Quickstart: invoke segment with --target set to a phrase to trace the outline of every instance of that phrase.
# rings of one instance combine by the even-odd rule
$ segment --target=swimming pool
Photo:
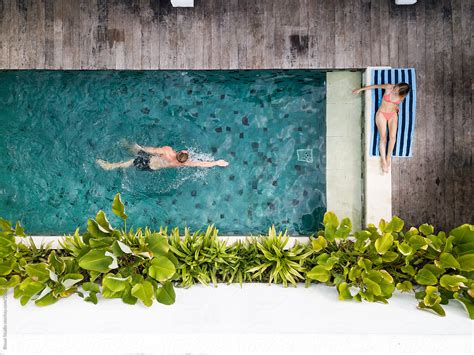
[[[233,71],[0,71],[0,216],[12,220],[21,220],[29,233],[39,235],[62,235],[84,227],[87,219],[101,209],[110,212],[110,204],[116,192],[121,192],[130,218],[128,226],[158,226],[201,228],[213,222],[222,235],[242,235],[263,233],[271,225],[294,234],[307,234],[315,231],[319,226],[326,208],[326,72],[311,70]],[[176,149],[190,149],[192,157],[207,159],[224,159],[230,162],[230,167],[208,169],[186,168],[147,172],[134,169],[104,171],[94,163],[97,158],[113,161],[127,160],[133,157],[120,143],[122,139],[148,146],[170,145]]]

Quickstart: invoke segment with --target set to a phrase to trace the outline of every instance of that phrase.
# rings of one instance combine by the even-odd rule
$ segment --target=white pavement
[[[338,301],[336,289],[319,284],[306,288],[302,285],[295,289],[263,284],[244,284],[242,288],[237,285],[220,285],[216,287],[195,286],[188,289],[176,289],[177,299],[173,306],[165,306],[157,303],[149,309],[141,305],[131,306],[124,304],[119,300],[100,300],[98,305],[90,304],[75,296],[44,308],[28,305],[23,308],[10,292],[7,298],[6,317],[7,321],[6,336],[8,353],[28,353],[33,352],[70,354],[75,352],[124,354],[129,353],[204,354],[243,353],[331,353],[335,352],[384,354],[389,353],[473,353],[473,324],[458,301],[445,306],[447,316],[443,318],[415,308],[417,303],[413,295],[396,293],[388,305],[377,303]]]

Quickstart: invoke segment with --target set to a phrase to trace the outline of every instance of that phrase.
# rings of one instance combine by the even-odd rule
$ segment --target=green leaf
[[[110,233],[113,229],[104,212],[105,211],[100,210],[97,214],[96,217],[96,221],[99,228],[102,232],[106,233]]]
[[[346,239],[349,235],[351,231],[351,228],[347,226],[342,226],[336,230],[335,237],[341,239]]]
[[[5,232],[1,232],[0,235],[0,258],[3,258],[8,257],[13,254],[16,250],[17,248],[16,244],[16,240],[14,236],[9,234]]]
[[[354,237],[359,241],[365,241],[370,238],[371,234],[369,231],[363,230],[362,231],[358,231],[354,233]]]
[[[391,296],[395,288],[392,277],[387,271],[383,270],[371,270],[368,272],[366,272],[366,277],[363,278],[364,283],[368,286],[368,290],[376,296],[382,296],[382,298],[386,298]],[[376,287],[369,282],[369,280],[374,282],[378,286]],[[381,298],[376,300],[378,301],[385,302]]]
[[[88,219],[87,226],[87,231],[90,235],[91,236],[96,239],[108,238],[110,237],[110,233],[103,230],[96,221],[92,219]],[[87,245],[87,240],[84,240],[86,243]]]
[[[2,218],[0,218],[0,228],[4,231],[10,231],[12,230],[12,226],[11,226],[10,222]]]
[[[313,239],[311,242],[312,246],[314,251],[318,252],[322,250],[327,247],[327,242],[325,238],[323,236],[319,236],[317,239]]]
[[[419,270],[415,277],[415,281],[419,284],[422,285],[436,285],[438,281],[436,276],[429,270],[425,268],[421,268],[423,269]]]
[[[368,278],[363,278],[363,281],[367,288],[367,291],[372,294],[376,296],[380,296],[382,293],[382,291],[379,285],[375,282]]]
[[[474,242],[474,225],[464,224],[450,231],[449,235],[454,237],[453,241],[455,245],[470,243]]]
[[[157,233],[153,233],[151,234],[145,238],[147,245],[148,250],[155,256],[160,255],[165,255],[167,254],[169,250],[169,246],[167,237],[159,234]]]
[[[418,249],[422,248],[427,245],[426,239],[419,235],[414,235],[409,239],[408,243],[413,249],[413,251],[417,251]]]
[[[397,247],[400,253],[405,256],[411,255],[413,253],[413,249],[412,248],[408,243],[404,242],[402,243],[397,245]]]
[[[90,302],[94,304],[97,304],[98,302],[98,300],[95,292],[90,292],[89,296],[87,296],[84,300],[88,302]]]
[[[15,265],[15,259],[13,258],[9,258],[11,259],[5,259],[1,260],[0,258],[0,275],[2,275],[2,276],[10,274],[13,269]]]
[[[71,274],[66,274],[63,278],[61,282],[64,287],[66,290],[70,288],[76,284],[77,283],[83,280],[83,276],[82,274],[70,273]]]
[[[100,291],[99,285],[94,282],[86,282],[82,284],[82,287],[85,292],[86,291],[92,292],[99,293]]]
[[[166,305],[170,305],[174,303],[176,297],[175,292],[173,286],[171,282],[167,281],[161,286],[163,287],[158,288],[156,292],[156,298],[158,302]]]
[[[17,221],[15,229],[15,234],[20,237],[26,237],[24,230],[21,225],[19,221]]]
[[[430,241],[429,246],[435,250],[439,252],[441,252],[441,246],[443,245],[443,241],[438,236],[431,234],[432,235],[428,235],[427,239]]]
[[[318,265],[314,267],[310,271],[306,273],[306,276],[310,279],[322,282],[327,282],[330,278],[330,272],[324,267],[320,265]]]
[[[338,258],[334,256],[329,256],[329,254],[325,253],[323,254],[322,254],[318,257],[317,262],[319,265],[329,271],[330,270],[331,270],[338,260]]]
[[[337,217],[333,212],[329,211],[325,213],[323,219],[323,224],[325,225],[329,224],[335,226],[335,227],[339,226],[339,221]]]
[[[465,297],[461,297],[457,294],[455,294],[454,297],[457,300],[462,304],[468,313],[470,319],[474,320],[474,303],[469,299]]]
[[[30,276],[32,280],[43,282],[47,280],[49,280],[49,274],[48,265],[45,263],[39,263],[37,264],[32,264],[26,265],[25,269],[26,273]]]
[[[455,238],[454,236],[449,236],[446,240],[445,245],[443,251],[443,252],[450,253],[452,252],[453,248],[453,242]]]
[[[386,233],[381,236],[375,241],[375,246],[377,253],[378,253],[382,255],[386,253],[392,245],[394,240],[393,236],[389,233]]]
[[[42,282],[36,281],[30,278],[26,278],[19,286],[18,284],[18,289],[21,293],[21,295],[25,296],[29,297],[27,298],[25,303],[33,296],[43,290],[45,286]]]
[[[154,296],[153,287],[152,283],[151,282],[144,280],[146,281],[144,281],[133,286],[132,290],[131,291],[131,295],[141,300],[145,306],[149,307],[152,305]]]
[[[122,301],[127,304],[133,305],[137,303],[138,299],[132,295],[131,290],[132,292],[132,288],[133,287],[129,286],[122,292]]]
[[[405,234],[405,240],[409,240],[412,236],[420,234],[419,233],[419,232],[417,228],[411,227]]]
[[[467,254],[473,254],[474,252],[474,242],[470,242],[468,243],[458,244],[453,248],[456,254],[459,256]]]
[[[404,281],[401,283],[397,283],[397,289],[402,292],[409,292],[413,290],[413,286],[411,282],[409,281]]]
[[[422,268],[426,269],[430,271],[438,278],[443,274],[444,274],[445,270],[436,266],[437,265],[431,264],[427,264]]]
[[[128,217],[125,213],[125,207],[121,200],[121,198],[120,193],[117,193],[114,198],[112,205],[112,210],[115,215],[119,217],[123,220],[126,221]]]
[[[424,224],[419,227],[419,231],[426,236],[427,236],[434,233],[434,227],[432,225],[426,224]]]
[[[468,280],[466,277],[459,275],[443,275],[440,279],[440,285],[450,291],[457,291],[459,290],[461,286],[465,286],[464,282],[468,282]]]
[[[1,288],[5,288],[8,289],[14,287],[20,283],[21,281],[21,277],[18,275],[12,275],[9,280],[7,280],[3,278],[1,278],[0,285]]]
[[[114,275],[110,274],[108,274],[103,278],[102,283],[102,287],[110,290],[113,292],[119,292],[125,290],[129,284],[130,280],[131,282],[131,277],[124,278],[122,277],[118,277]]]
[[[339,299],[342,300],[349,300],[353,298],[349,290],[348,284],[345,282],[343,282],[338,285]]]
[[[343,218],[340,224],[340,227],[346,227],[350,229],[351,231],[352,227],[352,223],[350,218],[346,217],[344,218]]]
[[[474,254],[465,254],[467,255],[463,255],[457,258],[458,264],[459,262],[460,268],[458,268],[462,271],[474,271]]]
[[[371,270],[372,266],[372,261],[368,259],[363,257],[359,257],[358,262],[357,260],[357,265],[366,271],[367,271]]]
[[[112,250],[113,249],[115,255],[120,256],[124,254],[131,254],[133,253],[130,247],[126,244],[118,240],[116,240],[113,244]]]
[[[349,235],[352,230],[352,223],[350,219],[346,217],[341,221],[340,226],[337,230],[336,233],[336,237],[340,239],[346,239]]]
[[[383,261],[387,263],[390,263],[394,261],[398,258],[399,254],[397,252],[391,251],[387,251],[382,257]]]
[[[53,292],[50,292],[41,298],[36,300],[35,303],[36,305],[41,307],[50,305],[55,303],[60,299],[53,295]]]
[[[453,255],[449,253],[444,252],[440,254],[439,261],[439,266],[443,268],[447,268],[460,269],[460,265],[458,261],[455,259]]]
[[[425,295],[423,299],[424,304],[427,306],[432,307],[441,302],[441,298],[438,292],[438,288],[433,286],[427,286],[425,290]]]
[[[348,276],[351,281],[356,281],[357,278],[359,278],[362,272],[362,271],[359,267],[355,266],[352,266],[350,270]]]
[[[50,254],[48,258],[48,261],[53,270],[56,274],[61,274],[65,271],[66,265],[63,260],[59,257],[57,255],[55,251],[53,250]]]
[[[404,221],[398,217],[397,216],[393,216],[393,217],[389,224],[391,230],[398,233],[401,232],[404,226]]]
[[[85,270],[89,270],[96,271],[101,273],[105,273],[109,270],[109,266],[113,263],[113,258],[105,255],[105,250],[91,250],[79,260],[79,266]]]
[[[168,280],[175,274],[176,270],[175,266],[167,257],[163,256],[158,256],[152,260],[151,264],[148,270],[148,275],[154,279],[158,281],[163,282]]]
[[[401,267],[401,271],[411,276],[415,276],[416,272],[412,265],[405,265]]]
[[[430,311],[440,316],[445,316],[445,312],[443,308],[438,304],[437,304],[433,306],[426,306],[422,300],[420,303],[419,301],[418,308],[420,309]]]
[[[392,231],[392,226],[389,226],[387,222],[382,218],[379,223],[379,228],[382,233],[391,233]]]
[[[330,223],[329,223],[325,225],[325,230],[324,234],[325,238],[329,241],[334,241],[335,237],[336,229],[337,231],[337,226]]]

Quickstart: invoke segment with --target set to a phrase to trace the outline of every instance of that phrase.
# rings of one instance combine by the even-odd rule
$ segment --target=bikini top
[[[384,95],[383,96],[383,100],[390,103],[397,105],[400,104],[401,100],[397,101],[399,102],[393,101],[390,100],[390,96],[391,94],[389,93]]]

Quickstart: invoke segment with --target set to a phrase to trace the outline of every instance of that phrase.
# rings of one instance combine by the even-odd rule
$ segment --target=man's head
[[[189,156],[188,151],[184,150],[182,150],[176,153],[176,157],[177,161],[181,163],[185,163],[188,160]]]

